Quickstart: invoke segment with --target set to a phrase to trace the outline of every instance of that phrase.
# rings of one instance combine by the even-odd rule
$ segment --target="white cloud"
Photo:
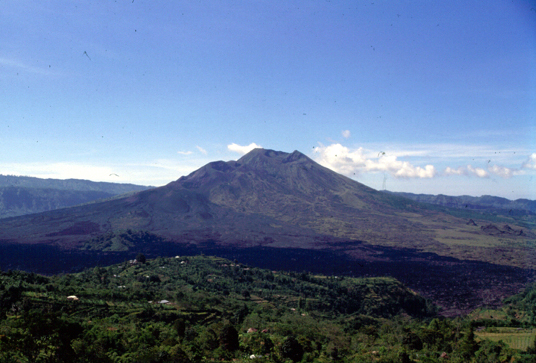
[[[486,170],[482,168],[476,168],[471,165],[467,165],[466,167],[459,167],[455,169],[448,167],[444,170],[443,175],[457,175],[476,176],[482,178],[487,178],[491,175],[495,175],[506,179],[510,178],[516,175],[520,175],[524,173],[523,171],[515,168],[510,168],[498,165],[488,166]]]
[[[262,146],[255,144],[257,143],[252,143],[246,146],[243,146],[233,143],[227,146],[228,150],[244,155],[245,154],[256,148],[262,148]]]
[[[515,169],[508,168],[503,166],[494,165],[488,167],[488,171],[492,174],[497,175],[504,178],[510,178],[516,173]]]
[[[416,167],[412,165],[408,162],[402,162],[398,161],[390,167],[394,169],[398,168],[395,174],[396,177],[411,178],[432,178],[436,175],[436,171],[434,165],[426,165],[424,168],[420,167]],[[391,172],[393,170],[388,170]]]
[[[346,175],[353,175],[365,172],[376,172],[380,171],[389,173],[396,178],[433,178],[436,174],[436,168],[432,165],[426,165],[425,167],[415,166],[408,162],[398,160],[396,156],[381,152],[374,156],[367,152],[361,147],[352,151],[346,147],[340,144],[334,144],[327,146],[322,145],[319,147],[315,148],[316,157],[315,158],[317,162],[339,173]]]
[[[467,175],[468,173],[467,168],[461,167],[456,168],[458,169],[454,169],[450,167],[447,167],[444,172],[444,175]]]
[[[443,175],[455,175],[476,176],[481,178],[485,178],[489,177],[489,173],[484,169],[480,168],[475,168],[471,165],[467,165],[467,166],[454,169],[450,167],[445,168]]]
[[[351,132],[349,130],[345,130],[343,131],[342,132],[342,136],[347,139],[351,136]]]
[[[377,150],[367,149],[362,147],[351,149],[338,143],[333,143],[327,146],[321,145],[315,149],[314,159],[322,165],[344,175],[351,176],[372,172],[381,172],[388,173],[396,178],[433,178],[437,176],[448,176],[453,175],[483,178],[488,178],[492,176],[496,176],[506,179],[526,173],[523,169],[531,169],[536,170],[536,153],[531,154],[520,168],[515,168],[489,163],[493,159],[507,163],[516,152],[509,150],[492,151],[494,149],[483,146],[462,145],[458,146],[445,144],[410,146],[406,149],[392,145],[385,149],[385,145],[373,144],[372,148]],[[442,172],[438,172],[436,166],[428,163],[425,159],[431,159],[444,165],[454,161],[461,161],[463,154],[466,159],[470,159],[488,163],[486,167],[476,167],[470,164],[454,168],[447,165]],[[422,166],[415,165],[415,160],[417,160],[426,165]],[[403,161],[399,158],[409,159],[409,161]],[[515,155],[514,159],[520,157]]]
[[[469,166],[468,164],[467,169],[469,173],[477,176],[483,178],[489,177],[489,173],[485,170],[481,168],[473,168],[470,164]]]
[[[207,151],[201,147],[200,146],[196,146],[196,147],[199,151],[205,155],[207,155]]]
[[[192,154],[192,151],[179,151],[176,153],[183,155],[188,155]]]
[[[522,168],[531,169],[536,170],[536,153],[532,153],[528,158],[522,165]]]

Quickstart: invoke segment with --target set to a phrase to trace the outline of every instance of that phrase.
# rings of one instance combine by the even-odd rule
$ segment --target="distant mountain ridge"
[[[94,182],[86,180],[74,179],[63,180],[57,179],[42,179],[33,177],[21,176],[0,175],[0,218],[12,217],[21,215],[37,213],[64,208],[108,198],[127,193],[149,189],[150,187],[136,185],[101,182]]]
[[[0,173],[0,187],[21,187],[41,189],[75,190],[78,191],[93,191],[104,192],[115,195],[127,193],[133,191],[140,191],[148,189],[153,187],[125,183],[97,182],[81,179],[53,179],[49,178],[45,179],[34,177],[24,176],[2,175]]]
[[[465,195],[461,196],[450,196],[441,194],[437,195],[408,193],[404,192],[387,192],[389,193],[407,198],[419,202],[439,205],[454,208],[463,208],[479,210],[489,209],[512,210],[519,210],[528,211],[532,213],[536,213],[536,200],[522,199],[510,200],[505,198],[486,195],[479,197],[474,197]]]

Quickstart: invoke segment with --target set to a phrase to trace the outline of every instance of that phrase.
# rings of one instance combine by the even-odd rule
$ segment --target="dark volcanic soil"
[[[281,249],[264,247],[244,248],[219,247],[211,242],[202,246],[162,243],[144,247],[141,251],[129,252],[95,252],[65,251],[52,246],[38,245],[0,245],[0,266],[2,270],[17,269],[46,274],[54,274],[64,272],[74,272],[98,265],[107,265],[134,258],[138,252],[144,252],[148,258],[160,256],[191,255],[202,253],[236,260],[249,265],[273,270],[302,271],[332,275],[356,276],[393,276],[423,296],[427,297],[442,307],[442,315],[453,316],[463,314],[481,306],[497,307],[503,298],[515,294],[536,276],[535,271],[474,261],[459,260],[428,253],[420,253],[410,249],[399,249],[366,245],[367,250],[373,252],[378,259],[374,261],[352,259],[341,253],[330,251],[295,249]]]

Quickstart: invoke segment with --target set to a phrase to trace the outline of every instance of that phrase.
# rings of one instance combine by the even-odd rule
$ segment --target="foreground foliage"
[[[433,306],[392,278],[343,278],[316,276],[306,273],[285,273],[252,268],[220,258],[196,256],[179,258],[164,258],[91,269],[81,273],[48,277],[16,271],[0,273],[0,362],[195,362],[212,360],[225,361],[320,362],[469,362],[534,362],[534,343],[524,352],[511,348],[501,341],[486,340],[475,334],[475,329],[486,322],[481,319],[435,319]],[[528,290],[518,303],[520,312],[534,295]],[[533,325],[533,319],[520,322],[526,327]],[[137,261],[144,261],[144,256],[139,255]]]

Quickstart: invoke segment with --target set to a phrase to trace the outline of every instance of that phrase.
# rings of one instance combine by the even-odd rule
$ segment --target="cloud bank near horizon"
[[[409,157],[414,156],[427,156],[425,151],[392,152],[379,151],[375,156],[373,151],[360,147],[351,149],[338,143],[334,143],[326,146],[322,144],[314,149],[314,160],[320,164],[342,174],[352,177],[368,173],[383,172],[400,179],[424,178],[429,179],[436,177],[453,175],[483,178],[488,178],[492,176],[496,176],[507,179],[517,175],[525,174],[525,169],[531,169],[536,170],[536,153],[531,154],[525,162],[518,168],[513,168],[495,164],[489,165],[485,168],[475,167],[469,164],[456,167],[446,166],[443,171],[439,172],[437,167],[431,164],[427,164],[423,166],[414,165],[412,162],[399,160],[398,156],[404,154]]]
[[[373,156],[362,147],[352,150],[338,143],[326,146],[322,145],[314,149],[315,157],[315,161],[322,165],[342,174],[349,176],[357,175],[368,172],[387,172],[398,178],[432,178],[438,173],[433,165],[426,165],[425,167],[415,166],[406,161],[401,161],[394,155],[389,155],[382,151],[378,153],[376,157]]]

